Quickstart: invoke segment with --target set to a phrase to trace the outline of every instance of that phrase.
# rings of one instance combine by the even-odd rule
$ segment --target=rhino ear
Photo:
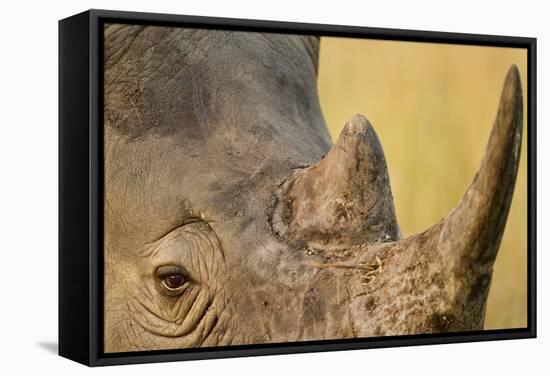
[[[326,156],[316,165],[296,172],[288,182],[283,185],[276,208],[274,218],[274,228],[287,239],[301,240],[321,246],[348,246],[382,240],[397,240],[399,235],[386,162],[381,145],[373,127],[365,117],[357,115],[348,122],[342,131],[337,142]]]

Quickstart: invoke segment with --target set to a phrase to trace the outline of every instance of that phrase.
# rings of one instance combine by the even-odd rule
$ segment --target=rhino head
[[[104,149],[105,157],[104,246],[104,351],[111,352],[299,341],[478,330],[483,328],[485,306],[492,272],[511,201],[518,165],[522,126],[522,98],[519,72],[512,66],[506,78],[494,126],[479,170],[460,203],[441,221],[420,234],[403,239],[399,232],[384,154],[374,128],[364,116],[356,115],[345,125],[336,143],[332,145],[320,108],[316,86],[319,40],[315,37],[114,24],[105,26],[104,81]]]

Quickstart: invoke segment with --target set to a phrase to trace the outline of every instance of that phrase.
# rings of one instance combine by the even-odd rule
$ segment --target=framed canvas
[[[90,366],[133,363],[525,338],[536,337],[535,218],[536,40],[532,38],[340,26],[95,10],[91,10],[59,21],[59,218],[59,354]]]

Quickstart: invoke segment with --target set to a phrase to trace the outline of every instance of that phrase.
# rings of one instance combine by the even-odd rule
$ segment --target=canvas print
[[[525,148],[527,55],[526,49],[317,36],[129,24],[106,23],[103,30],[103,159],[104,163],[103,346],[104,353],[281,343],[479,331],[486,329],[521,328],[527,327],[527,185]]]

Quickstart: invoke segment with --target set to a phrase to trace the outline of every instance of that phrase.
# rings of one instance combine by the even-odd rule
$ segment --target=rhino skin
[[[522,97],[519,72],[513,65],[506,78],[495,123],[480,168],[462,200],[443,220],[421,233],[402,240],[397,222],[384,154],[373,126],[361,115],[352,116],[333,146],[320,107],[316,85],[319,38],[306,36],[113,24],[104,28],[104,150],[105,172],[104,217],[104,352],[117,352],[301,341],[482,330],[486,301],[495,260],[511,202],[519,160],[522,129]]]

